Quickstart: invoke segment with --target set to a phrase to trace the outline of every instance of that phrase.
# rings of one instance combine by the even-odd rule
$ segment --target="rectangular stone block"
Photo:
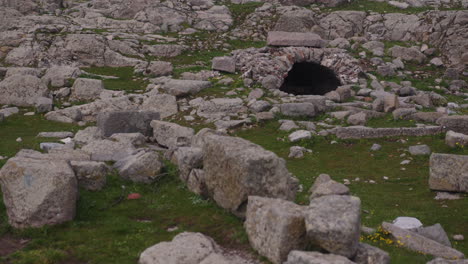
[[[321,48],[327,46],[327,41],[322,39],[320,36],[314,33],[289,32],[277,31],[272,31],[268,33],[267,41],[267,45],[272,46],[295,46],[310,47]]]
[[[160,119],[160,115],[158,112],[148,111],[144,111],[140,112],[136,111],[116,111],[114,112],[104,112],[99,114],[97,118],[97,125],[103,136],[108,137],[116,133],[140,133],[146,136],[152,136],[152,129],[150,125],[151,121]]]

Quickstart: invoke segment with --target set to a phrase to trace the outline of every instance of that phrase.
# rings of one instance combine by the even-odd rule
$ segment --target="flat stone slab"
[[[54,138],[62,138],[73,137],[74,135],[74,133],[72,132],[65,131],[61,132],[40,132],[37,136],[37,137]]]
[[[382,225],[383,229],[391,234],[394,240],[401,242],[398,244],[411,250],[418,252],[448,259],[464,259],[464,254],[454,249],[441,244],[433,240],[420,235],[414,232],[409,231],[398,227],[392,224],[384,222]]]
[[[322,48],[327,45],[327,41],[322,39],[320,36],[314,33],[289,32],[277,31],[272,31],[268,33],[267,41],[267,45],[272,46],[290,46],[309,47]]]
[[[349,127],[341,127],[337,129],[336,134],[337,137],[343,139],[349,139],[372,138],[378,138],[400,136],[417,136],[434,135],[439,134],[445,132],[444,128],[439,126],[417,127],[411,127],[389,128],[373,128],[362,126],[351,126]]]

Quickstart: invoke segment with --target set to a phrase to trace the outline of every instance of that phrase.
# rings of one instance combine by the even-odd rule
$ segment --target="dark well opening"
[[[281,91],[296,95],[321,95],[334,90],[341,85],[340,81],[334,72],[334,71],[326,67],[316,63],[306,62],[299,63],[295,63],[285,79],[283,84],[280,88]]]

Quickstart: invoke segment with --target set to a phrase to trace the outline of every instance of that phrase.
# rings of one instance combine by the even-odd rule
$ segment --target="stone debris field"
[[[468,0],[0,0],[0,263],[11,264],[429,264],[468,264]]]

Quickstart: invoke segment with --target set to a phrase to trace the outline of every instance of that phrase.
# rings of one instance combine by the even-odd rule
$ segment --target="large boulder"
[[[291,250],[299,250],[304,249],[307,243],[303,211],[304,208],[292,202],[280,199],[276,199],[253,196],[249,196],[246,214],[246,220],[244,224],[251,246],[263,256],[267,257],[272,262],[276,264],[280,264],[287,260],[288,255]]]
[[[116,111],[112,112],[103,112],[98,114],[97,121],[97,125],[101,132],[103,136],[108,137],[116,133],[140,133],[146,136],[151,136],[153,132],[150,125],[151,121],[155,120],[159,120],[160,116],[158,112],[148,111]]]
[[[235,73],[236,67],[236,63],[234,59],[235,58],[225,56],[223,57],[217,57],[213,58],[212,63],[212,69],[215,70],[231,73]]]
[[[162,242],[148,248],[141,253],[138,264],[249,264],[248,261],[238,256],[232,255],[225,255],[222,249],[218,246],[214,240],[200,233],[193,233],[186,232],[176,235],[173,240],[169,242]]]
[[[22,106],[35,106],[37,100],[41,97],[49,97],[49,92],[47,86],[38,78],[34,76],[28,75],[13,75],[0,82],[0,104]]]
[[[350,258],[354,257],[359,246],[360,230],[360,219],[361,203],[359,198],[351,196],[339,195],[328,195],[320,197],[311,200],[309,207],[305,213],[305,219],[307,234],[312,243],[322,248],[331,253],[341,255]]]
[[[444,126],[447,130],[451,130],[459,133],[468,134],[468,115],[457,115],[455,116],[448,116],[439,118],[436,123],[442,126]]]
[[[429,185],[430,189],[435,190],[447,191],[462,192],[468,192],[468,155],[457,155],[449,154],[433,153],[430,158],[430,168]]]
[[[154,95],[151,95],[145,98],[139,110],[157,112],[160,114],[160,118],[163,119],[170,116],[175,115],[178,111],[178,107],[176,97],[168,94],[158,94]]]
[[[422,63],[426,60],[426,56],[417,49],[415,48],[409,48],[398,46],[394,46],[389,50],[392,57],[399,58],[406,61],[413,61],[418,63]]]
[[[49,85],[53,87],[61,87],[65,86],[70,83],[69,82],[70,79],[74,79],[78,77],[81,73],[81,71],[79,68],[70,66],[54,66],[50,68],[49,68],[45,74],[42,78],[46,85]]]
[[[99,98],[101,93],[103,92],[104,88],[103,82],[101,80],[93,79],[81,78],[77,78],[79,79],[76,79],[71,89],[72,91],[71,96],[71,100],[76,101],[89,101],[94,100]]]
[[[0,182],[3,194],[3,200],[6,206],[9,223],[16,228],[41,227],[45,225],[52,225],[61,223],[72,220],[75,215],[76,202],[78,195],[77,181],[74,172],[68,163],[63,160],[46,160],[19,157],[15,157],[8,160],[0,171]]]
[[[152,151],[140,151],[123,159],[116,162],[114,166],[118,171],[121,177],[127,180],[140,183],[151,183],[158,179],[161,175],[161,171],[163,166],[161,159],[157,153]]]
[[[206,185],[210,194],[217,203],[222,207],[242,217],[245,212],[248,196],[253,195],[291,200],[294,200],[297,190],[297,180],[287,170],[285,161],[272,152],[266,150],[259,146],[241,138],[225,136],[221,136],[213,134],[207,134],[204,139],[203,150],[203,167],[205,171],[205,175]]]
[[[189,145],[191,140],[194,135],[194,130],[191,128],[181,126],[177,124],[163,121],[153,120],[150,124],[153,129],[153,133],[154,137],[159,144],[165,147],[172,148]]]
[[[445,143],[449,146],[453,148],[458,147],[463,147],[468,146],[468,135],[463,134],[452,131],[448,131],[446,134],[445,141]]]

